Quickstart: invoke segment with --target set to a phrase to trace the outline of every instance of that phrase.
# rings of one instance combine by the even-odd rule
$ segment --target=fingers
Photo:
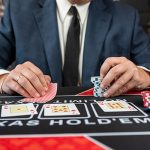
[[[123,57],[114,57],[112,58],[108,58],[104,63],[101,68],[100,73],[103,77],[101,85],[101,88],[108,88],[108,90],[104,93],[104,97],[110,97],[114,95],[116,95],[116,93],[122,93],[125,91],[130,90],[130,88],[140,85],[144,85],[143,82],[144,73],[141,73],[140,75],[140,71],[134,63],[127,59]],[[131,85],[132,81],[131,83],[132,80],[136,82],[133,82],[133,85]],[[127,87],[123,87],[126,85],[127,85]],[[146,78],[148,78],[147,76]],[[145,78],[144,79],[145,81]]]
[[[110,69],[115,66],[121,63],[121,62],[126,60],[126,58],[122,57],[110,57],[112,58],[107,58],[101,67],[100,72],[101,79],[102,78],[104,78]]]
[[[15,81],[30,94],[30,97],[40,97],[40,94],[38,92],[32,85],[27,78],[22,75],[19,74],[21,73],[18,73],[14,71],[12,71],[14,72],[10,74],[11,78]],[[8,81],[11,82],[11,81],[12,80]],[[20,78],[15,78],[18,77]]]
[[[117,91],[113,96],[118,96],[127,92],[132,89],[136,87],[136,82],[133,80],[132,80],[129,82]]]
[[[28,70],[29,68],[39,79],[43,86],[43,87],[47,89],[48,87],[44,76],[41,70],[33,64],[29,62],[27,62],[24,64],[27,68],[28,66]]]
[[[18,93],[24,96],[29,97],[38,97],[43,96],[45,95],[47,90],[48,90],[48,85],[51,81],[51,79],[48,75],[44,75],[41,70],[36,67],[36,66],[29,62],[27,62],[21,65],[18,65],[15,69],[11,71],[7,77],[7,78],[4,82],[4,92],[8,93],[12,93],[13,91]],[[16,87],[15,89],[14,85],[18,87]],[[12,84],[13,82],[14,84],[13,86]],[[17,85],[16,84],[17,82]]]
[[[135,86],[135,82],[131,81],[133,82],[130,83],[131,78],[132,80],[133,74],[132,72],[127,72],[123,74],[119,79],[115,81],[112,85],[107,91],[108,92],[104,93],[104,97],[108,97],[112,96],[119,91],[120,94],[125,92],[125,91],[130,89],[131,84],[134,83],[133,86]],[[125,87],[126,83],[128,85],[129,86]]]
[[[22,69],[21,74],[22,75],[28,80],[27,83],[29,81],[37,92],[42,96],[44,96],[46,91],[47,91],[47,87],[42,88],[44,87],[43,86],[36,74],[33,73],[35,72],[33,72],[27,68],[20,68]],[[22,84],[21,86],[23,86]]]
[[[29,83],[30,82],[33,87],[32,90],[32,92],[33,92],[33,88],[34,89],[34,93],[32,93],[30,91],[29,94],[33,96],[34,94],[34,97],[44,96],[45,95],[47,90],[48,90],[48,87],[47,82],[44,75],[41,70],[31,63],[29,62],[27,62],[22,65],[18,65],[15,70],[15,72],[22,74],[29,82],[26,83]],[[31,89],[31,87],[30,85],[30,84],[25,84],[25,86],[27,86],[26,85],[30,86],[30,87],[25,87],[25,89],[28,91],[27,89]],[[36,90],[38,93],[38,94],[35,92]],[[23,79],[25,80],[24,77]],[[23,86],[22,84],[21,86]]]
[[[109,71],[105,76],[102,81],[101,86],[101,87],[105,89],[106,88],[110,86],[112,82],[118,78],[119,78],[119,76],[123,74],[124,72],[125,74],[126,69],[126,65],[125,67],[121,67],[123,66],[119,64],[119,65],[116,66],[109,70]],[[121,79],[123,78],[119,79],[122,80],[120,82],[124,81]]]
[[[28,92],[23,89],[16,81],[12,80],[10,80],[9,84],[6,84],[5,87],[3,85],[2,88],[5,92],[6,90],[8,94],[13,94],[11,93],[16,92],[21,95],[25,97],[31,97],[28,93]]]
[[[47,83],[48,86],[51,82],[51,80],[50,76],[46,75],[45,74],[45,79]]]

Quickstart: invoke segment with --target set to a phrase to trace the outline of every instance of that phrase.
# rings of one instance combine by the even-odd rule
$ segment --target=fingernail
[[[42,95],[43,96],[46,94],[43,90]]]
[[[100,86],[103,90],[105,88],[103,84],[100,85]]]
[[[109,97],[108,93],[106,92],[102,95],[105,97]]]

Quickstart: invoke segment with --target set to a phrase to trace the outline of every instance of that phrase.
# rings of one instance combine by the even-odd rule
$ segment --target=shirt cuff
[[[11,72],[3,69],[0,69],[0,75],[9,74],[7,73]]]
[[[141,66],[137,66],[137,67],[142,69],[150,73],[150,70],[145,67]]]

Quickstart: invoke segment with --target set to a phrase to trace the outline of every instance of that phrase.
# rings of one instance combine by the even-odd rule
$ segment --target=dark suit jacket
[[[16,64],[20,64],[25,62],[30,61],[36,65],[46,74],[51,75],[53,81],[59,83],[60,86],[62,82],[62,64],[58,30],[56,11],[56,4],[55,0],[8,0],[8,4],[7,4],[4,18],[2,19],[2,23],[0,27],[0,68],[7,68],[16,58]],[[84,49],[83,68],[82,77],[82,86],[90,86],[90,77],[92,76],[99,75],[99,71],[102,64],[106,58],[111,57],[118,57],[122,56],[126,57],[134,62],[135,64],[146,67],[150,70],[150,42],[148,38],[139,25],[139,20],[137,12],[132,8],[128,6],[109,0],[93,0],[90,5],[87,26]]]

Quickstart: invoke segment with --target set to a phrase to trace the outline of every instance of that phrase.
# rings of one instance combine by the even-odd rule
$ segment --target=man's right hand
[[[30,62],[26,62],[23,64],[19,65],[13,70],[8,74],[2,75],[1,79],[0,79],[2,84],[1,86],[1,90],[6,93],[9,94],[11,94],[15,92],[20,94],[21,95],[25,97],[32,97],[36,98],[45,95],[47,90],[48,90],[48,84],[49,84],[51,79],[50,76],[46,75],[44,75],[40,69]]]

